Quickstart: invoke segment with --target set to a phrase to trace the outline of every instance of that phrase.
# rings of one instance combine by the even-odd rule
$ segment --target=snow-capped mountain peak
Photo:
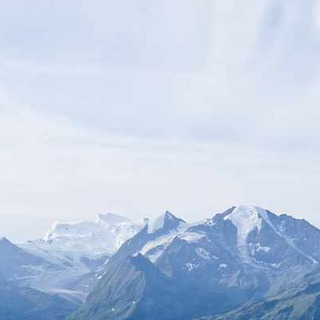
[[[168,231],[179,228],[181,225],[185,225],[186,224],[184,220],[177,218],[175,215],[168,211],[165,212],[165,213],[155,219],[148,222],[148,231],[149,233],[153,233],[157,232],[161,230],[166,231]]]
[[[55,247],[57,249],[82,252],[84,256],[88,256],[103,254],[112,254],[128,239],[135,235],[144,225],[143,221],[132,221],[118,215],[107,213],[109,214],[99,214],[94,221],[83,221],[72,223],[54,222],[47,233],[44,239],[51,247]]]
[[[234,299],[232,308],[236,308],[240,305],[254,300],[283,293],[283,288],[288,286],[288,275],[292,275],[290,280],[295,281],[311,269],[320,270],[317,264],[320,259],[320,230],[305,221],[284,215],[278,216],[267,210],[252,206],[237,206],[200,223],[186,224],[168,212],[161,216],[148,226],[148,232],[144,229],[108,261],[103,277],[100,280],[96,290],[92,292],[86,306],[84,316],[76,319],[86,319],[89,313],[93,318],[102,300],[100,292],[104,293],[103,299],[106,303],[105,310],[118,310],[127,316],[128,309],[132,313],[129,317],[137,318],[152,306],[157,310],[164,310],[159,319],[168,319],[167,311],[173,306],[180,308],[173,318],[200,319],[204,315],[215,314],[221,306],[225,307],[221,301],[227,292]],[[203,313],[192,318],[196,309]],[[194,298],[186,304],[185,296]],[[133,309],[132,300],[141,302],[134,307]],[[154,319],[154,314],[148,314],[146,318]],[[120,285],[122,289],[122,294],[117,290]],[[162,301],[163,296],[171,298]],[[196,308],[190,302],[202,307]],[[128,300],[128,291],[132,296]]]
[[[113,224],[126,223],[124,222],[130,223],[130,219],[127,218],[116,214],[110,213],[101,213],[99,214],[98,214],[95,221],[96,223],[105,224]]]
[[[314,255],[315,250],[310,250],[310,245],[303,250],[300,246],[304,244],[300,238],[304,238],[306,242],[308,236],[297,236],[294,231],[295,225],[308,224],[302,220],[294,219],[290,216],[284,215],[278,216],[260,207],[240,205],[232,210],[228,210],[224,216],[224,221],[230,221],[236,228],[237,248],[240,259],[249,264],[268,265],[272,265],[277,267],[281,266],[280,260],[282,260],[279,255],[274,256],[274,252],[278,251],[285,250],[293,254],[301,257],[306,261],[313,263],[318,263],[318,259]],[[311,231],[314,228],[309,224],[305,228]]]
[[[251,258],[250,257],[250,251],[248,248],[248,238],[251,233],[256,230],[258,233],[262,226],[262,222],[263,220],[256,207],[252,206],[241,205],[234,208],[232,212],[228,214],[224,217],[224,220],[230,220],[237,229],[237,246],[239,253],[240,257],[246,262],[250,262]]]
[[[233,211],[225,216],[223,220],[230,220],[234,225],[237,229],[238,239],[241,242],[245,242],[249,234],[255,229],[260,230],[262,223],[262,219],[256,207],[252,206],[242,205],[235,207]]]
[[[203,299],[214,296],[220,289],[222,293],[235,287],[236,297],[244,297],[243,303],[248,302],[246,296],[249,291],[254,299],[259,298],[261,294],[277,294],[281,288],[278,284],[279,279],[286,278],[288,274],[319,267],[320,255],[320,230],[303,220],[296,219],[287,215],[276,215],[269,211],[258,207],[240,205],[203,221],[189,224],[167,211],[154,220],[145,219],[138,223],[114,214],[99,214],[95,220],[71,223],[55,222],[51,227],[45,239],[29,242],[16,247],[4,238],[0,242],[1,252],[6,261],[10,258],[3,271],[20,285],[27,286],[49,293],[56,293],[72,301],[83,301],[89,292],[94,292],[87,301],[93,301],[94,294],[101,302],[101,292],[106,295],[103,301],[108,301],[108,308],[122,310],[123,302],[128,300],[125,310],[131,310],[132,301],[142,301],[144,294],[149,295],[148,290],[137,290],[132,298],[127,299],[127,293],[134,288],[154,286],[154,292],[163,292],[167,296],[174,292],[172,299],[177,297],[176,292],[192,296],[196,292],[204,292],[203,296],[197,297],[196,303],[203,305]],[[205,314],[213,313],[220,304],[214,305],[211,298]],[[112,300],[113,292],[120,286],[124,288],[119,298],[118,293],[114,294],[116,301]],[[156,306],[162,306],[157,297],[147,297]],[[185,304],[179,312],[184,312]]]
[[[229,220],[237,227],[239,240],[241,241],[245,241],[247,237],[250,233],[252,231],[256,228],[256,229],[260,230],[262,222],[262,219],[256,207],[250,206],[240,205],[242,206],[235,207],[233,211],[229,214],[225,216],[224,220]]]

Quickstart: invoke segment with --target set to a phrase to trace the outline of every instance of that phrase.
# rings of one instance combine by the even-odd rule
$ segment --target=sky
[[[306,219],[320,228],[320,207],[318,194],[320,185],[320,89],[320,0],[165,0],[161,1],[145,0],[128,1],[120,0],[41,0],[10,0],[0,4],[0,234],[17,241],[42,237],[54,220],[68,221],[91,220],[99,213],[110,212],[121,214],[133,219],[157,216],[167,209],[188,221],[199,220],[238,204],[258,205],[280,214],[285,213]]]

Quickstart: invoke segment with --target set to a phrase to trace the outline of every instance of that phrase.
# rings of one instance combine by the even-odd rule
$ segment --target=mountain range
[[[288,319],[297,320],[320,319],[320,230],[306,221],[286,215],[277,215],[262,208],[250,206],[236,206],[198,223],[188,223],[168,212],[154,220],[131,221],[115,214],[101,214],[92,222],[64,223],[54,222],[44,238],[15,245],[5,238],[0,239],[0,311],[0,319],[34,319],[71,320],[167,320]]]

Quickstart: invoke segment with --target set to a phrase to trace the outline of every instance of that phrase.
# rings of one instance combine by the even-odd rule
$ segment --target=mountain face
[[[189,320],[207,317],[213,319],[218,315],[224,319],[290,319],[285,316],[291,314],[293,319],[314,319],[310,316],[318,313],[318,300],[320,277],[320,231],[307,222],[284,215],[278,216],[266,210],[256,207],[240,206],[234,207],[203,222],[190,225],[167,212],[154,223],[150,223],[131,239],[124,244],[105,266],[103,276],[88,297],[85,304],[70,319],[84,320],[117,319]],[[303,312],[297,313],[294,308],[297,302],[304,302]],[[266,314],[265,309],[269,310],[269,318],[256,316]],[[240,317],[245,314],[242,308],[246,308],[248,317]],[[237,309],[239,313],[227,314]]]
[[[50,228],[45,238],[16,245],[5,238],[0,238],[0,319],[12,320],[27,319],[39,320],[43,319],[62,320],[82,303],[93,286],[97,283],[103,271],[103,267],[114,252],[120,247],[123,242],[134,235],[144,226],[144,222],[133,222],[123,217],[113,214],[99,214],[94,222],[64,223],[55,222]]]
[[[65,319],[67,315],[74,311],[79,305],[74,304],[55,295],[49,295],[39,291],[29,288],[24,288],[16,287],[2,283],[0,285],[0,319],[9,320],[41,320],[45,319],[52,320],[61,320]]]
[[[316,319],[320,319],[320,278],[319,269],[318,269],[306,274],[301,274],[299,281],[295,280],[295,286],[289,287],[277,296],[269,297],[263,300],[250,303],[245,305],[238,309],[225,314],[216,316],[201,318],[201,320],[234,320],[259,319],[263,320],[274,319],[286,319],[293,320],[298,319],[303,320]]]
[[[43,259],[26,252],[3,237],[0,241],[0,256],[1,260],[0,267],[0,319],[11,320],[17,320],[21,319],[30,320],[39,320],[43,319],[58,320],[62,320],[80,305],[66,300],[61,297],[36,290],[27,286],[24,279],[34,276],[33,270],[44,268],[49,272],[54,272],[58,267]]]
[[[28,265],[36,267],[41,264],[45,264],[47,262],[39,257],[37,257],[32,255],[26,252],[5,238],[1,238],[0,241],[0,255],[3,259],[0,265],[0,276],[5,279],[10,280],[15,278],[16,279],[23,276],[25,273],[22,266]]]
[[[282,319],[301,320],[318,319],[320,314],[320,230],[305,221],[285,215],[278,216],[265,209],[248,206],[237,206],[202,222],[189,224],[167,211],[156,219],[136,223],[113,214],[99,215],[94,222],[56,223],[51,227],[45,238],[17,245],[4,238],[0,238],[0,319],[11,320],[25,319],[74,320],[213,320]]]

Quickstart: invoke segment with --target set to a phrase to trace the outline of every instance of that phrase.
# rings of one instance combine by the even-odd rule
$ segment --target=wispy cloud
[[[317,212],[319,208],[316,191],[320,180],[319,163],[319,48],[318,14],[315,1],[240,1],[232,0],[216,2],[200,1],[90,1],[47,2],[40,6],[38,2],[13,0],[5,4],[0,12],[0,58],[2,87],[0,97],[0,192],[2,196],[0,211],[6,222],[2,224],[0,232],[15,236],[28,237],[35,232],[40,235],[52,219],[81,219],[105,210],[115,211],[133,216],[154,215],[168,207],[191,220],[236,203],[252,203],[282,211],[302,212],[318,225]],[[35,227],[26,229],[17,226],[17,221],[28,221]]]

